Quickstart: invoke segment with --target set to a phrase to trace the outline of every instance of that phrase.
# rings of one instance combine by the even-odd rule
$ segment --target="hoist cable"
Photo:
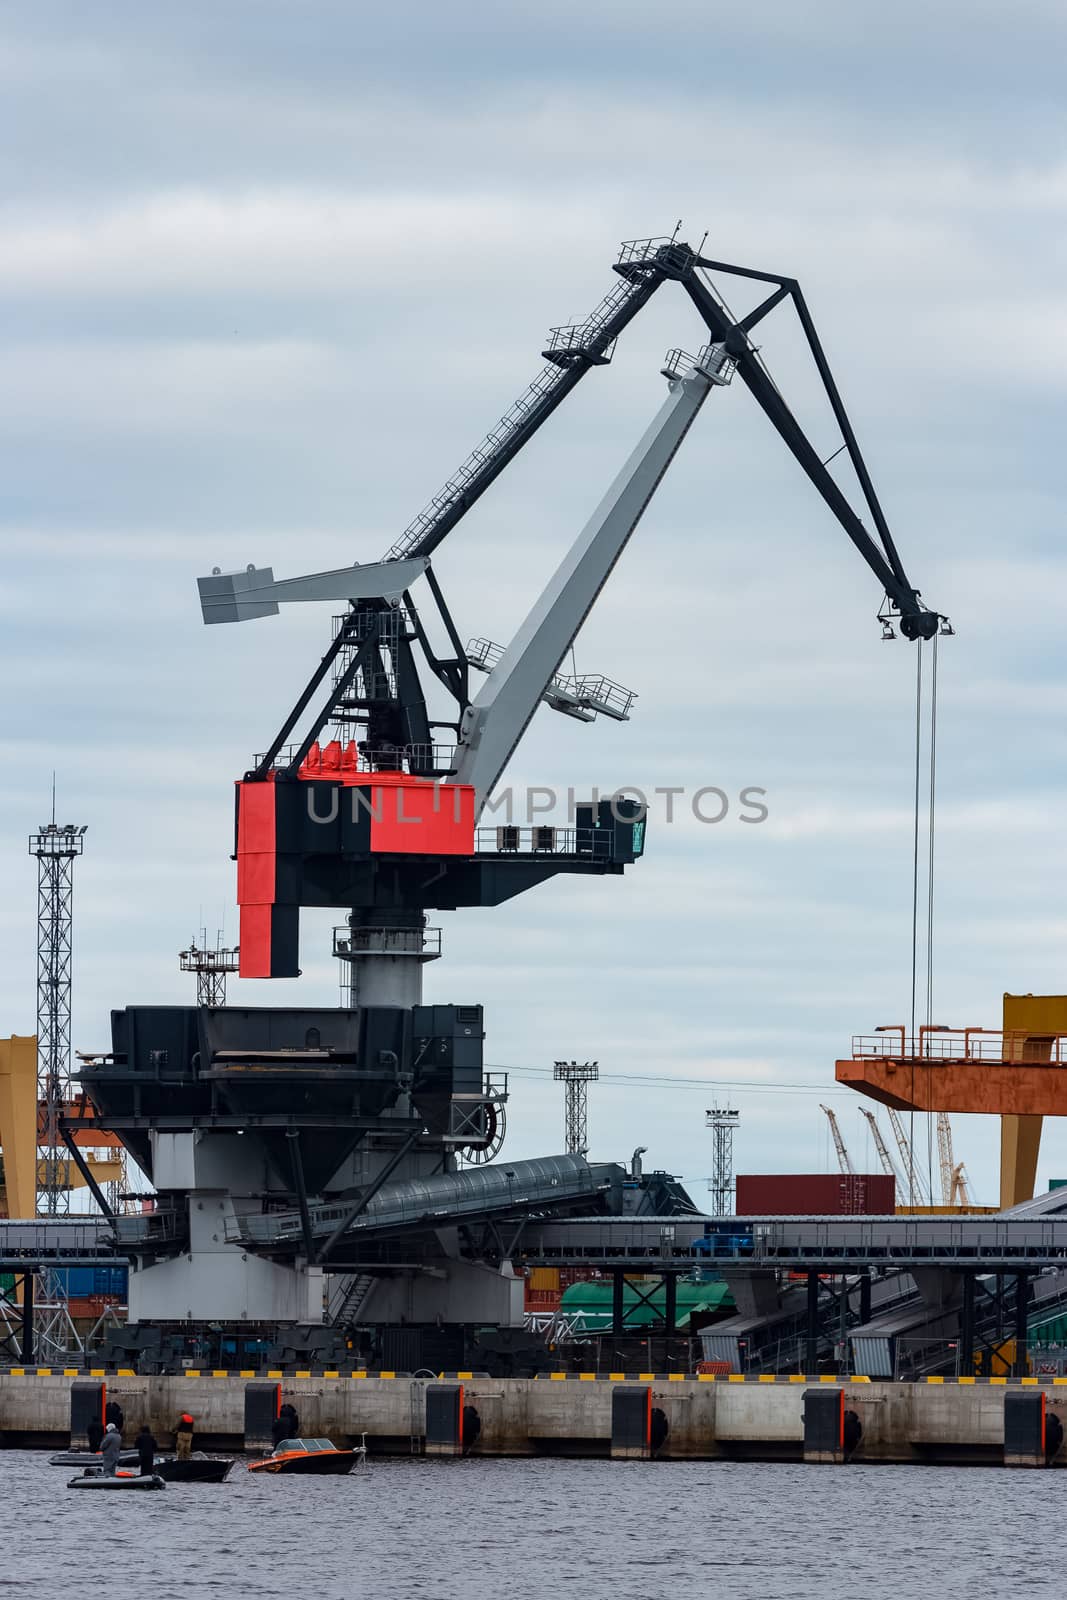
[[[916,1039],[919,869],[919,836],[921,761],[922,695],[922,640],[918,640],[917,645],[913,829],[912,931],[911,960],[910,1049],[913,1056],[917,1053]],[[914,1108],[909,1112],[909,1166],[908,1171],[909,1205],[915,1205]]]
[[[937,689],[938,653],[937,634],[932,641],[930,697],[929,779],[927,916],[927,1026],[932,1025],[933,1005],[933,952],[934,896],[935,820],[937,739]]]
[[[932,639],[932,653],[930,679],[929,784],[928,819],[926,971],[926,1020],[928,1028],[932,1025],[933,1007],[933,950],[936,761],[937,711],[937,634]],[[933,1184],[934,1157],[933,1144],[933,1114],[927,1113],[928,1177],[931,1195],[934,1191]],[[951,1196],[944,1194],[942,1184],[942,1201],[951,1204]]]

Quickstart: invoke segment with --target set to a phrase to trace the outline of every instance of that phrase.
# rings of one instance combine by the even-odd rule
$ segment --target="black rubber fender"
[[[666,1441],[669,1434],[669,1422],[666,1414],[660,1407],[652,1407],[650,1421],[650,1453],[655,1456]]]
[[[1045,1427],[1045,1447],[1047,1459],[1051,1460],[1058,1452],[1063,1442],[1064,1434],[1063,1424],[1056,1413],[1049,1411],[1046,1416]]]
[[[858,1448],[863,1436],[863,1425],[859,1415],[853,1410],[849,1409],[844,1412],[843,1423],[843,1443],[846,1456],[850,1457]]]
[[[468,1403],[463,1406],[462,1427],[463,1448],[465,1453],[475,1444],[480,1435],[481,1429],[481,1419],[479,1413],[474,1405]]]

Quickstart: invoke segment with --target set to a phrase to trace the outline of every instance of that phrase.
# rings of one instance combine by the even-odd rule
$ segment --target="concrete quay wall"
[[[1003,1459],[1005,1394],[1035,1381],[895,1383],[797,1378],[771,1381],[660,1377],[640,1373],[624,1382],[650,1388],[652,1407],[663,1414],[667,1432],[657,1452],[659,1459],[802,1459],[804,1392],[827,1380],[845,1390],[845,1406],[859,1416],[864,1433],[854,1459],[875,1462],[997,1463]],[[622,1378],[499,1379],[463,1374],[442,1379],[277,1373],[283,1399],[297,1407],[302,1435],[356,1441],[365,1433],[371,1453],[421,1453],[426,1431],[426,1389],[436,1382],[463,1383],[463,1402],[477,1413],[479,1428],[469,1452],[488,1456],[565,1455],[608,1456],[612,1446],[612,1393]],[[123,1409],[126,1441],[146,1421],[162,1446],[170,1445],[177,1417],[185,1410],[195,1417],[197,1443],[208,1449],[244,1449],[245,1387],[253,1374],[139,1376],[127,1371],[97,1373],[19,1368],[0,1374],[0,1445],[65,1447],[70,1439],[70,1387],[77,1378],[97,1377]],[[1048,1414],[1059,1417],[1067,1436],[1067,1380],[1043,1383]],[[1059,1451],[1053,1464],[1067,1466],[1067,1446]]]

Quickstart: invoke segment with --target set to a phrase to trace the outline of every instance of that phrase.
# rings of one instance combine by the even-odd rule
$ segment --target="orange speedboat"
[[[280,1442],[271,1454],[248,1463],[249,1472],[315,1475],[341,1475],[349,1473],[358,1459],[364,1454],[363,1450],[338,1448],[330,1439],[301,1439],[291,1438]]]

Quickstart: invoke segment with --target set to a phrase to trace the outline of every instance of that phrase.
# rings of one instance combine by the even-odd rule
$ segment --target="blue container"
[[[60,1269],[57,1273],[57,1278],[68,1299],[82,1299],[94,1297],[105,1297],[126,1300],[128,1288],[128,1267],[102,1265],[93,1267],[75,1267]]]

